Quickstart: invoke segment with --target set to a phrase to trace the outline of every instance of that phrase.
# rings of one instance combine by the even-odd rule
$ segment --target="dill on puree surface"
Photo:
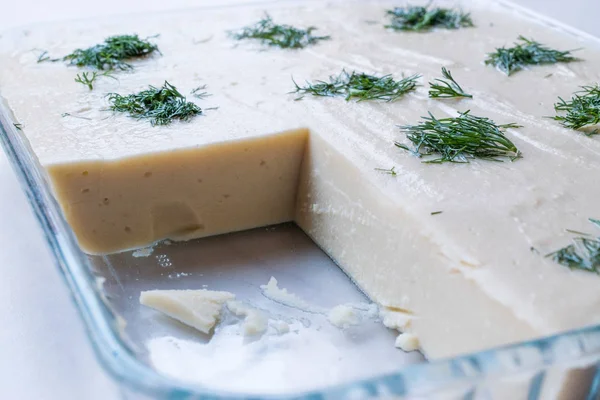
[[[306,28],[299,28],[289,25],[282,25],[274,23],[270,16],[266,13],[265,17],[253,25],[242,28],[238,31],[230,33],[235,40],[256,39],[269,46],[274,46],[287,49],[301,49],[307,46],[315,44],[320,41],[325,40],[329,40],[331,36],[316,36],[312,34],[317,28],[313,26]]]
[[[326,97],[343,96],[347,102],[352,99],[359,101],[374,100],[381,100],[389,102],[397,100],[405,94],[416,89],[417,81],[420,75],[413,75],[396,81],[391,75],[385,75],[380,77],[354,71],[350,73],[344,70],[338,75],[331,75],[327,81],[318,80],[312,83],[307,81],[305,86],[300,86],[294,80],[295,88],[294,93],[298,93],[301,95],[300,99],[307,94]]]
[[[60,61],[65,61],[70,65],[74,65],[80,67],[91,67],[101,70],[127,70],[134,67],[125,61],[126,60],[144,57],[159,51],[157,46],[146,39],[140,39],[136,33],[132,35],[119,35],[106,38],[103,43],[97,44],[88,48],[75,50],[71,53],[61,58],[50,58],[47,51],[42,52],[37,61],[39,63],[49,61],[53,62]]]
[[[565,127],[573,129],[579,129],[588,126],[598,125],[600,122],[600,88],[597,84],[592,86],[583,86],[580,91],[575,92],[571,100],[567,101],[559,97],[559,101],[554,105],[555,111],[565,112],[565,115],[558,115],[552,118],[561,123]],[[591,136],[599,133],[599,129],[595,129],[590,132],[584,132],[586,135]]]
[[[76,49],[70,54],[64,56],[62,60],[79,67],[87,66],[95,68],[99,70],[127,70],[134,67],[125,61],[131,59],[145,57],[158,50],[157,46],[146,39],[140,39],[138,35],[119,35],[106,38],[103,43],[84,49]]]
[[[570,51],[561,51],[550,48],[534,40],[519,36],[518,38],[519,42],[508,48],[505,47],[497,48],[495,52],[489,53],[485,62],[486,65],[492,65],[509,76],[513,73],[530,65],[536,65],[553,64],[561,62],[567,63],[580,60],[572,55]]]
[[[400,126],[401,131],[406,134],[407,139],[415,146],[411,149],[406,145],[395,141],[396,146],[410,152],[418,157],[429,156],[438,156],[426,160],[425,163],[442,163],[446,162],[467,163],[472,159],[477,158],[492,161],[502,161],[502,157],[513,161],[521,157],[521,153],[517,148],[504,134],[506,129],[521,127],[513,123],[498,125],[493,121],[485,117],[476,117],[467,111],[462,113],[457,117],[451,117],[438,119],[429,112],[429,117],[422,117],[422,121],[416,125]]]
[[[445,79],[436,78],[433,82],[429,82],[430,88],[429,93],[429,97],[434,98],[455,98],[459,97],[472,98],[473,96],[465,92],[462,88],[454,79],[451,74],[451,72],[444,67],[442,67],[442,74]]]
[[[469,13],[466,13],[460,10],[426,6],[416,6],[408,5],[404,7],[396,7],[392,10],[388,10],[386,13],[391,20],[389,24],[384,27],[400,31],[428,31],[434,28],[457,29],[464,27],[473,27],[474,25]]]
[[[175,119],[186,121],[194,116],[202,113],[202,109],[192,102],[187,101],[185,97],[172,85],[166,80],[161,88],[151,86],[146,90],[137,93],[124,96],[116,93],[109,93],[108,98],[111,111],[126,112],[132,117],[139,119],[149,119],[152,125],[168,125]]]
[[[39,56],[37,62],[50,62],[65,61],[69,65],[73,65],[79,67],[89,67],[99,70],[104,70],[104,73],[99,73],[95,71],[78,74],[75,78],[75,82],[80,83],[92,90],[94,82],[101,77],[111,77],[115,79],[110,72],[116,70],[133,70],[133,65],[126,61],[134,59],[146,57],[155,52],[159,52],[158,47],[147,39],[142,39],[136,34],[131,35],[119,35],[106,38],[104,42],[84,49],[76,49],[71,53],[61,58],[50,58],[47,51],[42,52]]]
[[[581,236],[573,238],[573,243],[565,247],[546,255],[554,261],[571,269],[576,269],[600,274],[600,237],[593,237],[592,235],[582,234],[588,237]],[[600,220],[589,218],[589,221],[600,229]]]

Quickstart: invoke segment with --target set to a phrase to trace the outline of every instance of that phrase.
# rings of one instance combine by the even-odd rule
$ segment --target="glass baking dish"
[[[0,105],[0,136],[5,150],[20,180],[85,323],[94,348],[102,365],[122,385],[124,398],[205,399],[293,398],[298,399],[386,398],[536,399],[541,398],[597,399],[600,393],[600,326],[594,326],[553,336],[440,361],[428,362],[418,353],[404,353],[393,348],[394,334],[375,321],[368,321],[355,328],[340,330],[326,323],[323,315],[274,305],[260,293],[259,286],[275,275],[289,290],[323,308],[342,303],[360,303],[367,300],[350,279],[293,223],[180,243],[160,242],[147,253],[130,251],[106,256],[90,256],[81,251],[52,194],[43,172],[24,137],[14,126],[9,112]],[[245,300],[287,319],[293,332],[285,336],[270,335],[268,345],[237,335],[235,320],[226,315],[213,337],[204,336],[157,315],[137,304],[140,290],[203,288],[232,291]],[[571,35],[589,36],[555,22],[545,21]],[[525,13],[530,12],[504,1],[503,4]]]

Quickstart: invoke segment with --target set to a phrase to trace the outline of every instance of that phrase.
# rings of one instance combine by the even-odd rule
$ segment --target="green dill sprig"
[[[459,97],[472,98],[473,96],[465,92],[461,87],[454,79],[451,74],[451,72],[444,67],[442,67],[442,73],[443,77],[448,80],[436,78],[433,82],[429,82],[430,88],[429,93],[429,97],[434,98],[455,98]]]
[[[188,102],[184,96],[175,87],[166,81],[160,89],[150,85],[147,90],[137,93],[124,96],[116,93],[110,93],[107,98],[111,104],[110,109],[114,111],[123,112],[128,112],[131,117],[142,119],[150,119],[151,125],[166,125],[171,123],[175,119],[186,121],[194,116],[202,113],[202,109],[192,102]]]
[[[357,101],[376,100],[382,100],[388,102],[395,101],[407,93],[415,90],[420,75],[416,74],[396,81],[391,75],[387,75],[379,77],[362,73],[352,72],[351,74],[343,70],[339,75],[331,75],[328,81],[317,81],[314,83],[306,82],[306,86],[301,87],[294,80],[295,90],[293,93],[299,93],[301,96],[297,99],[300,99],[306,94],[331,97],[338,96],[344,96],[346,101],[353,99],[357,99]]]
[[[18,131],[22,131],[22,124],[18,123],[13,123],[13,125]]]
[[[38,63],[47,62],[45,61],[50,61],[50,57],[48,56],[48,52],[44,50],[38,57],[37,62]]]
[[[129,70],[134,67],[126,61],[131,59],[145,57],[155,52],[159,52],[158,47],[146,39],[140,39],[138,35],[119,35],[106,38],[103,43],[84,49],[76,49],[71,53],[61,58],[49,58],[47,51],[43,51],[38,58],[37,63],[48,62],[65,61],[70,65],[74,65],[80,67],[92,67],[98,70]]]
[[[444,212],[442,211],[433,211],[435,212],[431,212],[430,215],[435,216],[433,215],[438,215]]]
[[[98,76],[97,72],[94,71],[90,73],[86,72],[81,73],[83,74],[77,74],[76,79],[75,77],[75,82],[80,83],[87,86],[89,90],[93,90],[93,84],[95,80],[96,80]]]
[[[507,48],[506,47],[498,48],[492,53],[488,53],[485,65],[492,65],[509,76],[513,73],[524,68],[529,65],[536,65],[553,64],[561,62],[568,63],[568,62],[579,61],[579,59],[571,55],[571,51],[561,51],[552,49],[534,40],[519,36],[518,39],[520,43],[515,42],[513,47]]]
[[[564,116],[558,115],[552,118],[561,123],[565,127],[573,129],[579,129],[586,126],[598,125],[600,122],[600,88],[597,84],[593,86],[583,86],[580,91],[574,93],[570,101],[566,101],[559,97],[559,101],[554,106],[556,112],[563,111],[567,113]],[[598,128],[590,132],[584,132],[589,136],[599,133]]]
[[[236,32],[232,32],[231,35],[235,40],[252,39],[257,39],[269,46],[274,46],[287,49],[300,49],[310,45],[315,45],[318,41],[329,40],[331,36],[314,36],[313,33],[317,28],[313,26],[306,28],[298,28],[293,26],[276,24],[267,13],[266,16],[254,25],[245,27]]]
[[[134,67],[126,61],[131,59],[145,57],[155,52],[159,52],[158,47],[146,39],[140,39],[138,35],[119,35],[106,38],[104,42],[86,49],[76,49],[71,53],[61,58],[51,58],[45,50],[38,56],[37,63],[64,61],[68,64],[80,67],[90,67],[100,70],[105,70],[104,74],[95,71],[78,74],[75,78],[75,82],[83,84],[93,91],[93,83],[100,77],[110,77],[116,79],[109,73],[115,70],[130,70]]]
[[[195,88],[189,93],[193,96],[199,99],[203,99],[212,95],[205,91],[207,85],[202,85],[200,86]]]
[[[419,157],[434,155],[440,156],[423,162],[427,163],[441,163],[445,162],[466,163],[476,158],[492,161],[502,161],[502,158],[507,158],[512,161],[521,157],[521,153],[513,143],[505,136],[504,131],[509,128],[517,128],[521,126],[513,123],[498,125],[488,118],[473,116],[467,111],[456,117],[437,119],[430,112],[428,117],[422,117],[423,121],[416,125],[400,126],[401,131],[406,134],[407,138],[414,146],[414,150],[399,142],[395,142],[396,146],[410,152]]]
[[[395,166],[392,167],[388,169],[380,168],[375,168],[375,170],[392,176],[397,176],[397,171],[395,170]]]
[[[391,19],[390,24],[384,26],[388,28],[401,31],[428,31],[434,28],[457,29],[464,27],[473,27],[474,25],[469,13],[465,13],[461,10],[424,6],[413,6],[409,5],[404,7],[396,7],[392,10],[388,10],[386,13]]]
[[[93,90],[93,85],[96,80],[100,77],[109,77],[114,79],[118,79],[111,75],[110,71],[106,71],[103,73],[99,73],[95,71],[90,72],[85,72],[76,75],[75,82],[80,83],[86,86],[91,90]]]
[[[38,56],[37,63],[48,62],[54,62],[61,61],[61,59],[59,58],[52,58],[49,56],[47,51],[43,50],[42,53]]]
[[[61,116],[62,118],[69,117],[70,117],[78,119],[86,120],[91,121],[92,119],[92,118],[76,115],[70,114],[72,113],[64,112],[66,113],[62,113]]]
[[[571,269],[576,269],[600,274],[600,237],[596,238],[584,237],[574,237],[572,244],[546,255],[554,261]],[[600,228],[600,220],[589,218],[589,221]]]

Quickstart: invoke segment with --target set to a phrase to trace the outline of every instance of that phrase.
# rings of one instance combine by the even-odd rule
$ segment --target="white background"
[[[4,154],[0,152],[0,391],[2,399],[109,399],[118,398],[118,389],[97,363],[85,333],[83,325],[70,298],[69,293],[54,265],[39,228]],[[209,3],[217,4],[241,2],[245,0],[169,0],[104,0],[99,2],[75,0],[0,0],[0,31],[32,22],[59,20],[134,12],[184,8]],[[600,36],[600,25],[597,20],[600,10],[600,0],[513,0],[590,33]]]

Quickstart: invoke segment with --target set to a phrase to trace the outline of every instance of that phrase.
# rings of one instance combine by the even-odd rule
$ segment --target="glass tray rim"
[[[122,323],[104,301],[97,278],[93,275],[86,255],[79,248],[75,238],[62,214],[46,180],[42,169],[24,137],[13,124],[10,112],[0,102],[0,142],[41,227],[62,277],[71,291],[72,298],[84,323],[88,337],[103,369],[118,382],[128,386],[142,394],[164,398],[264,399],[287,398],[299,399],[340,398],[362,394],[372,396],[393,394],[397,396],[424,395],[443,389],[462,388],[467,395],[475,390],[477,383],[492,376],[503,377],[529,373],[534,375],[526,397],[536,399],[541,391],[544,378],[544,368],[556,365],[565,366],[581,364],[588,356],[597,355],[592,363],[596,363],[600,353],[600,324],[540,338],[440,360],[401,367],[395,372],[322,389],[285,395],[273,394],[269,395],[232,393],[183,382],[162,375],[138,360],[118,332]],[[566,33],[600,44],[600,38],[539,14],[508,0],[493,0],[495,3],[536,19]],[[587,398],[592,399],[600,390],[600,369],[596,369]],[[224,7],[253,6],[288,2],[289,0],[264,0],[241,4],[228,4]],[[565,344],[571,345],[571,355],[557,358],[555,353],[564,350]],[[220,8],[217,6],[200,6],[195,9]],[[530,361],[523,358],[526,352]],[[319,0],[303,0],[309,2]]]

